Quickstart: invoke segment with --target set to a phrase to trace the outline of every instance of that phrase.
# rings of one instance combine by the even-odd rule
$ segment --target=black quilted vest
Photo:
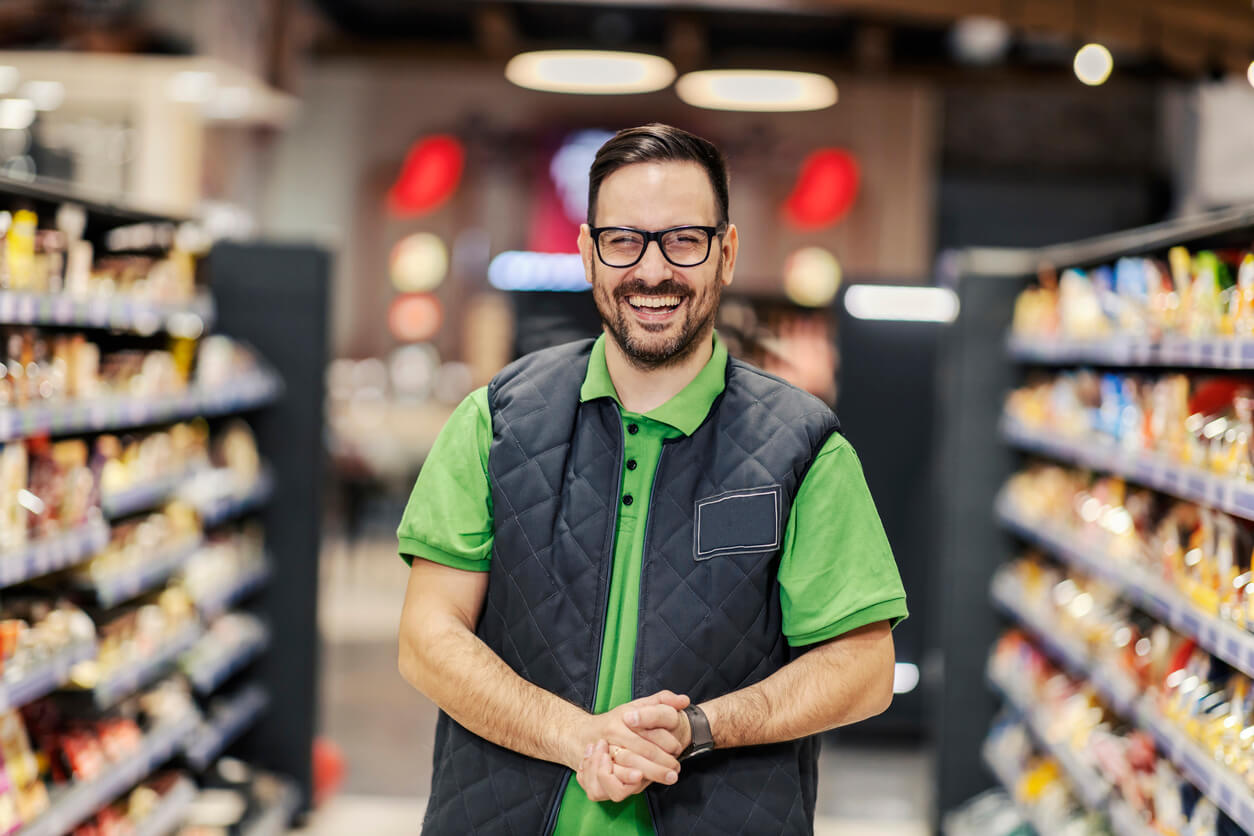
[[[633,687],[635,698],[665,689],[689,695],[696,703],[754,684],[795,657],[782,634],[777,574],[780,544],[795,492],[820,447],[839,425],[832,411],[819,400],[734,358],[728,365],[726,387],[694,434],[665,442],[657,471],[647,521]],[[494,507],[494,543],[487,597],[476,634],[522,677],[590,711],[594,704],[612,560],[623,451],[621,415],[611,398],[579,402],[592,342],[587,340],[533,353],[504,369],[488,387],[494,435],[488,464]],[[779,744],[716,751],[683,763],[679,783],[645,790],[657,834],[809,834],[813,831],[818,747],[817,737]],[[569,769],[520,755],[470,733],[440,712],[435,743],[435,772],[423,833],[453,836],[475,833],[543,836],[552,832]],[[774,515],[757,514],[756,530],[736,533],[741,507]]]

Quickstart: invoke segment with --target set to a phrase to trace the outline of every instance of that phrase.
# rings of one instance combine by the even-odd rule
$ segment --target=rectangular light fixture
[[[864,320],[907,321],[949,323],[955,320],[959,311],[959,301],[957,295],[949,288],[876,285],[854,285],[847,290],[844,300],[846,310],[856,318]]]

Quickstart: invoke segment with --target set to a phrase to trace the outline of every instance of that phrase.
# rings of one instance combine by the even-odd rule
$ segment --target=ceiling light
[[[844,301],[846,309],[853,317],[864,320],[879,320],[933,322],[949,323],[955,319],[959,310],[958,296],[949,288],[872,285],[857,285],[849,288]]]
[[[823,109],[837,102],[837,87],[830,79],[820,74],[784,71],[750,70],[710,70],[688,73],[680,78],[675,87],[679,96],[687,104],[710,109],[747,111],[800,111]]]
[[[31,125],[35,118],[36,110],[32,102],[24,98],[8,98],[0,100],[0,130],[23,130]]]
[[[894,683],[893,690],[895,694],[909,693],[917,687],[920,679],[920,672],[918,667],[911,663],[895,663],[894,670]]]
[[[63,83],[56,81],[30,81],[22,85],[22,96],[30,100],[38,111],[53,111],[60,107],[64,100],[65,90]]]
[[[1073,66],[1077,78],[1086,85],[1093,86],[1101,85],[1108,79],[1113,69],[1113,59],[1108,49],[1101,44],[1091,43],[1082,47],[1076,54]]]
[[[950,31],[949,36],[951,48],[956,58],[963,63],[978,65],[986,65],[995,63],[1005,57],[1010,45],[1011,37],[1010,27],[1003,21],[996,18],[980,16],[964,17],[956,22]]]
[[[840,264],[831,252],[817,245],[796,250],[787,260],[784,272],[784,292],[792,302],[805,307],[823,307],[830,303],[838,291],[842,275]]]
[[[643,53],[585,50],[550,50],[518,54],[510,60],[505,69],[506,78],[517,86],[550,92],[581,94],[621,94],[649,92],[665,88],[675,79],[675,68],[664,58]]]
[[[17,87],[20,75],[18,69],[13,66],[4,65],[0,67],[0,94],[6,94],[13,91]]]

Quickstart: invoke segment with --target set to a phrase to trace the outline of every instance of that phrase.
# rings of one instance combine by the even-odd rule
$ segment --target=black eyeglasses
[[[614,268],[625,268],[633,266],[640,261],[650,241],[656,241],[665,259],[676,267],[692,267],[700,265],[708,259],[714,235],[721,233],[723,226],[693,226],[675,227],[657,231],[648,231],[623,227],[591,227],[590,231],[596,245],[598,256],[605,265]]]

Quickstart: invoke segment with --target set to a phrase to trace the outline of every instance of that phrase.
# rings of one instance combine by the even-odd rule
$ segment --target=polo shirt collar
[[[703,368],[687,386],[665,403],[646,413],[644,417],[664,423],[690,436],[704,421],[715,400],[724,391],[728,356],[726,347],[714,331],[712,355]],[[584,402],[603,397],[611,398],[622,407],[608,371],[605,346],[606,336],[603,332],[594,342],[579,400]]]

